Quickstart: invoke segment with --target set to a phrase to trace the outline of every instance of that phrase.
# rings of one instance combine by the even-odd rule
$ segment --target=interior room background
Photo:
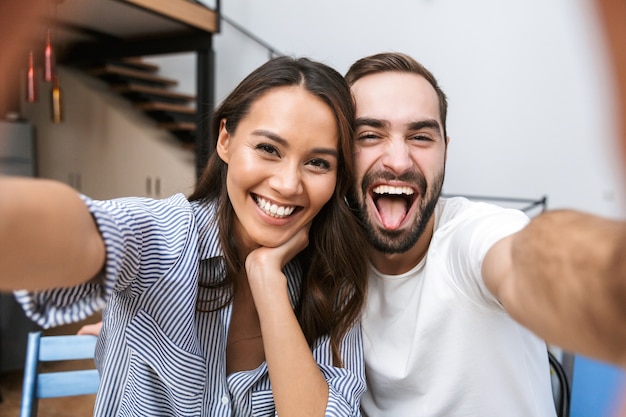
[[[450,138],[444,193],[524,199],[547,199],[548,208],[573,208],[611,217],[626,217],[626,164],[619,159],[610,67],[592,0],[315,0],[221,0],[222,14],[284,55],[307,56],[326,63],[345,73],[351,63],[360,57],[384,51],[407,52],[433,71],[449,99],[448,130]],[[131,195],[165,197],[177,192],[190,193],[196,177],[194,155],[121,96],[112,93],[103,81],[70,67],[58,69],[63,90],[65,122],[52,125],[48,100],[41,99],[36,103],[22,103],[22,116],[36,127],[38,176],[60,180],[97,199]],[[269,51],[224,20],[220,32],[214,37],[216,103],[220,102],[246,74],[269,58]],[[177,92],[195,94],[195,56],[191,53],[143,58],[158,65],[162,76],[178,80]],[[600,373],[584,379],[596,388],[605,381],[612,390],[618,385]],[[40,83],[40,97],[48,97],[50,85]],[[200,0],[213,7],[213,0]]]
[[[394,0],[328,0],[306,1],[278,0],[223,0],[221,6],[223,14],[283,54],[311,57],[331,65],[344,74],[352,62],[362,56],[383,51],[403,51],[415,57],[434,72],[449,98],[448,128],[450,140],[444,193],[538,199],[546,195],[549,208],[571,207],[613,217],[624,216],[624,187],[615,137],[611,76],[593,3],[589,0]],[[24,114],[38,126],[39,174],[67,182],[76,170],[83,170],[81,191],[98,198],[146,193],[144,183],[155,175],[162,182],[160,196],[191,190],[195,176],[192,156],[119,97],[103,94],[105,83],[71,70],[62,72],[67,123],[51,126],[46,103],[24,104]],[[220,33],[214,37],[217,103],[251,70],[268,59],[268,51],[224,21]],[[188,54],[144,58],[159,65],[161,75],[179,79],[178,92],[195,93],[195,56]],[[130,184],[131,177],[140,177],[134,189]]]

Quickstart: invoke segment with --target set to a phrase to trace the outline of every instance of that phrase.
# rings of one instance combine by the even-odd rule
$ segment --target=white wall
[[[448,129],[451,140],[444,193],[454,193],[529,198],[548,197],[549,208],[572,207],[614,217],[623,217],[625,193],[616,153],[614,119],[611,112],[612,88],[600,31],[591,0],[389,0],[385,2],[369,0],[327,0],[305,1],[271,0],[230,0],[222,2],[222,12],[285,54],[309,56],[327,63],[344,73],[352,62],[363,56],[382,51],[400,51],[409,53],[432,70],[449,97]],[[224,23],[222,33],[215,37],[218,102],[251,70],[267,59],[267,52]]]
[[[617,162],[611,103],[611,88],[602,41],[591,0],[399,0],[342,0],[291,1],[283,0],[229,0],[222,3],[223,13],[284,53],[309,56],[328,63],[344,73],[354,60],[365,55],[388,50],[405,51],[425,64],[435,73],[450,98],[449,131],[451,141],[444,192],[448,193],[533,198],[547,195],[549,207],[573,207],[609,216],[624,217],[624,188]],[[221,100],[245,75],[268,58],[267,52],[225,23],[222,33],[216,36],[217,99]],[[179,79],[181,91],[194,92],[195,64],[190,54],[160,59],[162,73]],[[155,132],[148,130],[145,135],[150,138]],[[119,111],[118,106],[112,106],[113,113]]]

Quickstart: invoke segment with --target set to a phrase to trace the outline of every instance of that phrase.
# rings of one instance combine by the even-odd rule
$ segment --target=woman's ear
[[[221,119],[220,124],[217,141],[216,148],[217,153],[224,163],[229,164],[229,154],[228,152],[230,140],[230,136],[226,128],[226,119]]]

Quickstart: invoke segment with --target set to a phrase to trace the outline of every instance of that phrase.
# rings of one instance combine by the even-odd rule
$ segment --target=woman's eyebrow
[[[279,144],[284,147],[289,147],[289,141],[285,139],[273,132],[263,129],[253,130],[252,134],[256,136],[262,136],[266,138]],[[338,153],[337,149],[331,148],[315,148],[311,150],[312,153],[321,154],[326,154],[338,158]]]
[[[262,136],[267,138],[273,141],[278,143],[283,146],[288,146],[288,141],[275,133],[267,130],[262,129],[258,129],[253,131],[252,134],[256,136]]]

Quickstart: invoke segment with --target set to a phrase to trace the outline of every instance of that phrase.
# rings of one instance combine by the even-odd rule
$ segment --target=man
[[[363,321],[368,389],[362,405],[365,416],[536,416],[553,415],[543,339],[569,350],[626,367],[626,227],[625,223],[569,210],[547,212],[527,224],[512,212],[457,200],[439,200],[449,139],[446,134],[446,98],[431,73],[410,58],[399,54],[383,54],[362,59],[353,65],[346,76],[356,100],[358,152],[356,156],[360,211],[372,244],[369,298]],[[626,152],[626,30],[626,3],[622,0],[598,0],[600,15],[606,35],[618,93],[617,107],[622,150]]]
[[[511,260],[501,255],[510,246],[502,239],[525,227],[528,219],[520,212],[460,199],[440,199],[449,140],[446,133],[447,100],[431,73],[408,56],[396,52],[366,57],[353,64],[346,75],[356,102],[356,165],[359,211],[372,246],[369,294],[363,324],[368,390],[361,405],[366,416],[495,416],[519,417],[556,415],[551,390],[546,343],[507,315],[508,293],[503,293]]]
[[[372,246],[369,295],[363,323],[368,391],[362,403],[367,416],[549,416],[554,414],[544,340],[570,350],[626,366],[626,268],[623,255],[626,244],[626,229],[623,223],[573,211],[554,211],[540,216],[525,226],[527,221],[519,212],[459,199],[440,199],[449,139],[446,134],[447,99],[430,72],[406,55],[393,53],[370,56],[355,62],[346,75],[356,101],[356,118],[358,206]]]

